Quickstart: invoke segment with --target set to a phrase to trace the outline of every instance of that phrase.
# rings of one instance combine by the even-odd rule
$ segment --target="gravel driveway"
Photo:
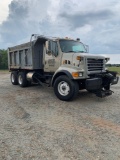
[[[10,81],[8,73],[3,73],[3,71],[0,75],[0,160],[120,160],[120,84],[112,86],[112,90],[115,92],[112,96],[102,99],[98,98],[93,94],[89,93],[85,90],[80,92],[78,96],[74,101],[70,102],[64,102],[57,99],[54,93],[52,88],[43,87],[39,86],[33,86],[26,88],[21,88],[18,86],[13,86]]]

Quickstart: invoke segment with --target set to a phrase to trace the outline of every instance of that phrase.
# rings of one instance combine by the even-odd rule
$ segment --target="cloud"
[[[6,19],[8,15],[8,4],[10,4],[12,0],[7,0],[3,1],[1,0],[0,3],[0,8],[1,6],[0,13],[0,25],[5,19],[6,21]]]
[[[12,1],[10,5],[9,6],[9,14],[7,20],[3,22],[1,26],[0,27],[1,31],[0,33],[3,40],[3,44],[2,42],[3,47],[7,44],[14,42],[18,39],[18,37],[22,38],[22,34],[25,34],[25,17],[27,17],[28,9],[27,11],[27,6],[23,6],[23,4],[17,1]]]
[[[103,55],[110,58],[110,61],[109,59],[108,63],[113,64],[120,64],[120,54],[105,54],[107,55]]]
[[[0,27],[0,33],[3,43],[1,43],[2,48],[7,47],[7,45],[16,43],[16,41],[21,41],[21,39],[26,39],[26,37],[30,36],[30,34],[38,32],[40,28],[39,24],[44,23],[46,16],[47,15],[46,10],[48,6],[46,4],[50,5],[49,4],[49,0],[45,0],[40,2],[41,1],[35,0],[34,2],[34,4],[32,0],[20,0],[22,1],[17,0],[13,0],[9,6],[9,14],[7,20],[2,23]]]
[[[119,10],[120,6],[120,2],[116,0],[108,0],[110,1],[104,0],[105,1],[97,0],[87,0],[83,1],[75,0],[43,0],[12,0],[9,6],[9,14],[6,20],[1,23],[0,28],[0,48],[6,48],[29,40],[31,34],[36,33],[43,35],[52,36],[66,37],[66,36],[74,38],[80,37],[83,42],[90,45],[90,52],[97,54],[104,54],[108,53],[113,54],[113,53],[120,54],[120,44],[119,46],[120,38],[120,24],[119,20],[120,14]]]
[[[112,11],[106,10],[102,10],[98,11],[86,12],[83,13],[81,12],[73,14],[74,13],[70,14],[66,13],[67,12],[60,13],[59,17],[60,16],[61,17],[71,25],[71,29],[76,28],[74,29],[81,27],[83,27],[85,25],[89,25],[95,23],[95,24],[99,22],[100,23],[104,21],[104,20],[108,20],[110,18],[114,16],[112,15],[114,15]]]

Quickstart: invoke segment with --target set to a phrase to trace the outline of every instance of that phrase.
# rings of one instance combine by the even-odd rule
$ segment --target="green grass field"
[[[118,73],[120,76],[120,67],[106,67],[109,69],[107,70],[119,72]]]

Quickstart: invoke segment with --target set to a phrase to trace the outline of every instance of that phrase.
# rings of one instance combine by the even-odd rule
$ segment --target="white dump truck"
[[[88,53],[88,46],[82,43],[78,37],[76,40],[68,38],[53,38],[32,34],[30,42],[26,43],[16,46],[8,48],[8,60],[9,70],[11,73],[11,83],[14,85],[18,85],[21,87],[25,87],[29,86],[32,82],[37,83],[41,85],[46,84],[53,87],[55,95],[61,100],[68,101],[72,99],[78,95],[79,90],[85,89],[90,92],[95,93],[99,97],[104,97],[112,94],[112,91],[110,90],[110,86],[118,83],[118,77],[116,72],[112,72],[107,70],[105,66],[109,59],[103,56]]]

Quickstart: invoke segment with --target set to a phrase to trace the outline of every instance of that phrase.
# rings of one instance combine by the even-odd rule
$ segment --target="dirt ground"
[[[10,81],[9,74],[2,72],[0,74],[0,160],[120,160],[120,84],[112,86],[111,90],[115,91],[113,95],[103,99],[98,98],[93,94],[89,93],[86,91],[80,91],[78,97],[74,101],[70,102],[64,102],[57,99],[54,93],[52,88],[43,87],[39,86],[33,86],[26,88],[21,88],[18,86],[13,86]]]

